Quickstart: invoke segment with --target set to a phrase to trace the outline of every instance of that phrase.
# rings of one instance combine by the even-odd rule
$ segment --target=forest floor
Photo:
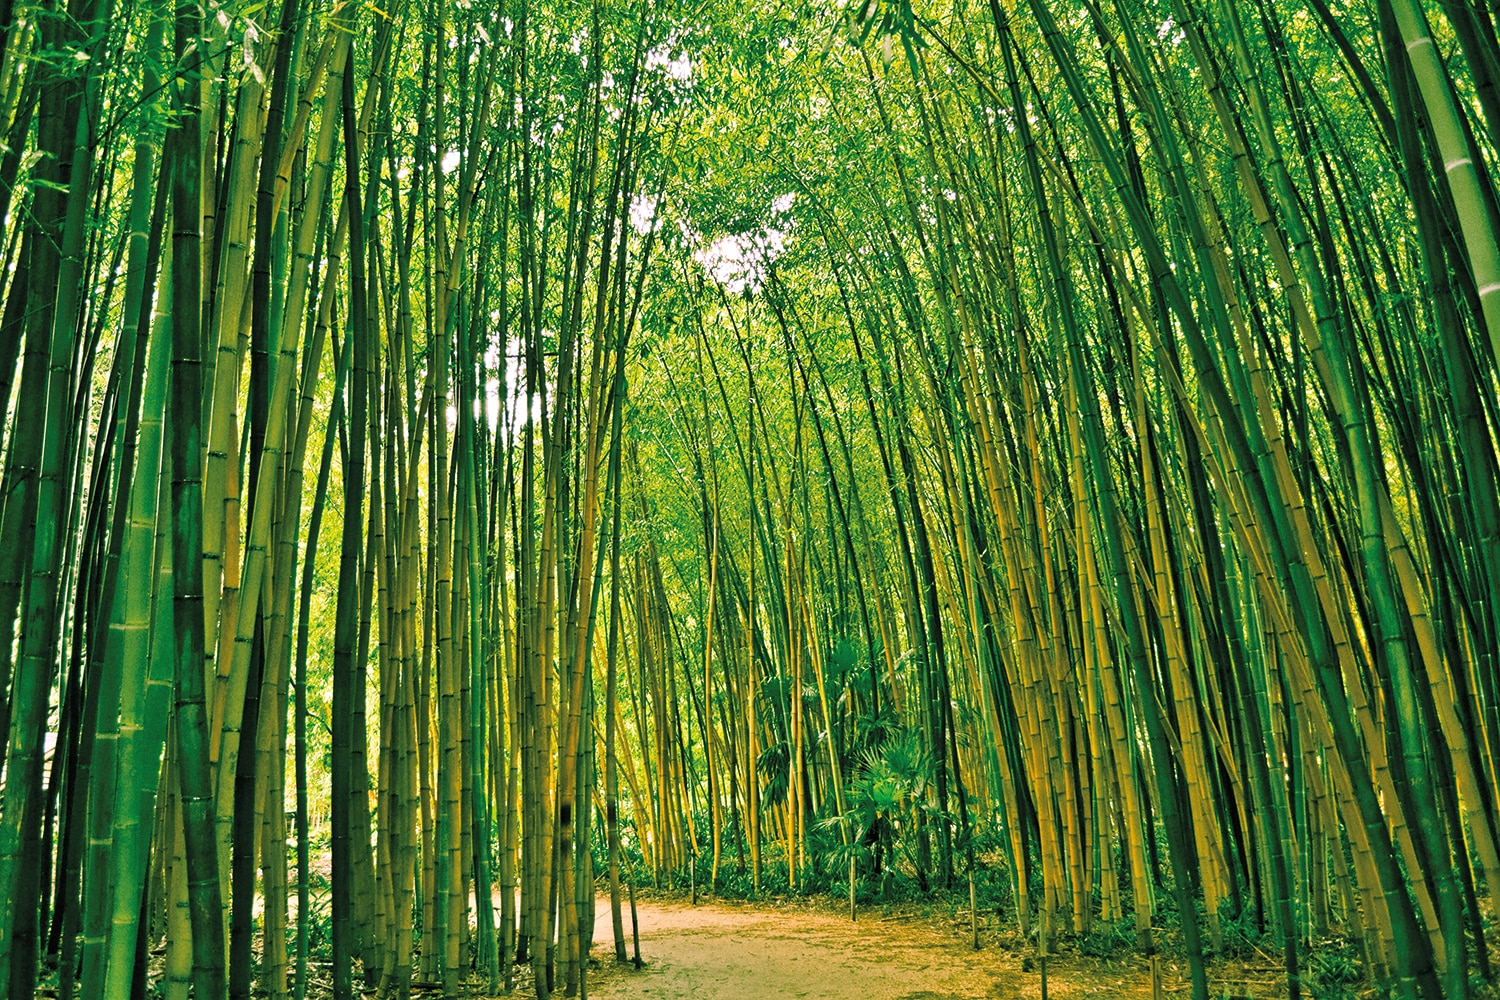
[[[1016,1000],[1044,996],[1032,946],[1025,947],[1013,930],[981,929],[979,951],[973,950],[968,911],[927,905],[863,909],[855,923],[828,904],[794,902],[699,902],[657,898],[637,900],[643,970],[614,962],[607,898],[598,911],[589,994],[599,1000],[767,1000],[771,998],[828,998],[832,1000]],[[1147,1000],[1153,996],[1149,962],[1134,954],[1099,959],[1067,949],[1048,959],[1047,997],[1056,999],[1101,997]],[[1211,997],[1270,998],[1285,993],[1275,962],[1222,964],[1210,972]],[[1163,997],[1187,997],[1186,964],[1163,958],[1161,968]],[[631,928],[628,905],[623,908],[628,953]]]

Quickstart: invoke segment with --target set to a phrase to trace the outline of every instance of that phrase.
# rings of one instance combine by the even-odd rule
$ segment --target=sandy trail
[[[868,910],[852,925],[847,918],[794,907],[779,910],[722,903],[641,902],[638,907],[644,969],[638,972],[614,962],[607,900],[598,911],[594,952],[599,967],[590,975],[590,995],[601,1000],[694,998],[698,1000],[768,1000],[772,998],[827,998],[831,1000],[1012,1000],[1040,996],[1038,976],[1022,971],[1020,957],[995,946],[974,953],[966,938],[932,919],[886,917]],[[1069,983],[1053,979],[1049,992],[1051,998],[1136,995],[1139,984],[1124,977],[1111,982]],[[627,907],[624,915],[628,950],[630,919]]]

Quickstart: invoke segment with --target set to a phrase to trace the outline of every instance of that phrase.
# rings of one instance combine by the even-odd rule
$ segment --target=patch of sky
[[[735,295],[758,292],[767,278],[770,265],[783,254],[794,223],[789,214],[795,201],[795,194],[787,193],[775,197],[771,204],[771,220],[763,226],[738,233],[726,234],[705,245],[700,245],[693,253],[693,258],[714,282]],[[690,244],[701,244],[701,240],[684,221],[680,227]]]

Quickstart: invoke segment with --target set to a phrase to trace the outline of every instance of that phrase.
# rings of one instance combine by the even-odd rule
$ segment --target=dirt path
[[[717,903],[640,902],[641,952],[647,967],[638,972],[614,962],[607,900],[598,913],[594,954],[599,966],[591,975],[590,995],[601,1000],[678,1000],[769,1000],[773,998],[827,998],[831,1000],[1016,1000],[1040,996],[1040,979],[1019,956],[994,943],[978,952],[971,950],[967,934],[940,918],[915,916],[883,917],[876,910],[862,914],[859,921],[797,907],[774,908]],[[1149,983],[1143,970],[1124,966],[1081,969],[1062,959],[1049,979],[1049,997],[1061,1000],[1072,997],[1150,997]],[[624,924],[628,941],[631,926],[627,909]]]

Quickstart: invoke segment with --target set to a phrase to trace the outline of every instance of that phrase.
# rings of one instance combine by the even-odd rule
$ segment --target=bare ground
[[[773,998],[827,998],[831,1000],[1016,1000],[1042,997],[1042,981],[1030,948],[1024,954],[1007,946],[1021,941],[990,930],[981,934],[981,950],[972,949],[967,915],[934,910],[881,914],[879,910],[864,911],[852,925],[847,916],[798,904],[688,903],[660,900],[638,902],[643,970],[614,962],[607,899],[599,910],[589,995],[600,1000],[698,1000],[759,1000]],[[1144,999],[1152,996],[1149,966],[1136,956],[1109,961],[1065,953],[1049,958],[1047,997],[1059,999],[1094,997]],[[1214,978],[1214,996],[1269,997],[1281,992],[1273,969],[1241,965]],[[1187,996],[1186,969],[1164,962],[1162,969],[1163,996]],[[626,907],[625,928],[629,951],[630,918]]]

